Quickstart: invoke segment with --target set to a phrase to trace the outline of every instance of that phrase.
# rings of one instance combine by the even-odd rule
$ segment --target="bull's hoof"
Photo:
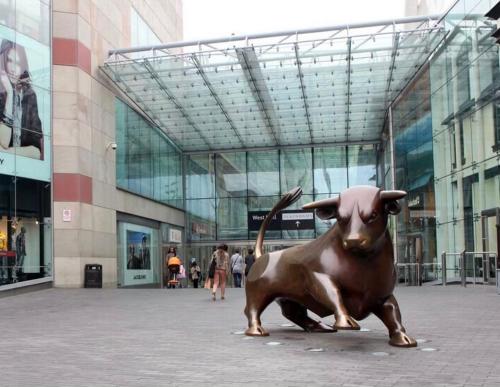
[[[254,325],[250,327],[245,331],[245,335],[250,336],[259,336],[263,337],[265,336],[269,336],[269,333],[262,328],[262,326],[258,325]]]
[[[306,328],[304,329],[308,332],[315,333],[332,333],[338,331],[333,327],[331,327],[321,322],[316,322],[313,324],[308,324]]]
[[[344,316],[340,316],[336,321],[333,327],[338,330],[360,330],[360,326],[359,325],[352,317],[346,315]]]
[[[390,339],[389,344],[393,346],[406,348],[415,347],[417,346],[417,343],[415,339],[407,335],[406,333],[402,332],[397,332],[392,335]]]

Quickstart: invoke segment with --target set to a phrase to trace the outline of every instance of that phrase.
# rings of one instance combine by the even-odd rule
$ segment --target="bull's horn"
[[[384,190],[380,192],[380,198],[382,201],[397,200],[402,198],[406,196],[408,194],[404,191],[400,190]]]
[[[338,196],[334,198],[330,198],[317,201],[306,204],[301,208],[305,209],[309,209],[322,208],[327,207],[338,206],[339,202],[339,198]]]

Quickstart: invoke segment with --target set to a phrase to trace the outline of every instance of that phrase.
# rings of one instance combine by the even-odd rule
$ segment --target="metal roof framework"
[[[439,16],[428,16],[294,31],[286,31],[198,41],[170,43],[165,45],[111,50],[102,70],[136,105],[149,120],[154,123],[184,152],[221,151],[276,147],[379,142],[387,108],[440,43],[446,34]]]

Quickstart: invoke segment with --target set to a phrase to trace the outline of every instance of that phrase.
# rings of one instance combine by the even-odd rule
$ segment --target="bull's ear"
[[[390,214],[394,215],[398,214],[401,210],[401,205],[396,201],[406,196],[408,194],[404,191],[398,190],[392,190],[390,191],[380,191],[380,198],[384,205],[385,210]]]
[[[331,198],[313,202],[307,204],[302,207],[304,209],[315,209],[318,217],[325,220],[328,219],[336,218],[338,213],[339,197],[334,197],[336,198]]]

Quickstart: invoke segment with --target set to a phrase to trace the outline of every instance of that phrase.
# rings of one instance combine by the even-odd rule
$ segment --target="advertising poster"
[[[50,48],[29,37],[4,26],[0,25],[0,173],[46,181],[50,181]]]
[[[160,274],[159,269],[158,230],[147,227],[129,223],[119,222],[120,243],[120,260],[121,260],[119,272],[121,286],[130,286],[152,284],[158,282]]]
[[[151,258],[150,254],[151,248],[151,235],[147,233],[140,232],[127,230],[127,270],[151,270]]]

